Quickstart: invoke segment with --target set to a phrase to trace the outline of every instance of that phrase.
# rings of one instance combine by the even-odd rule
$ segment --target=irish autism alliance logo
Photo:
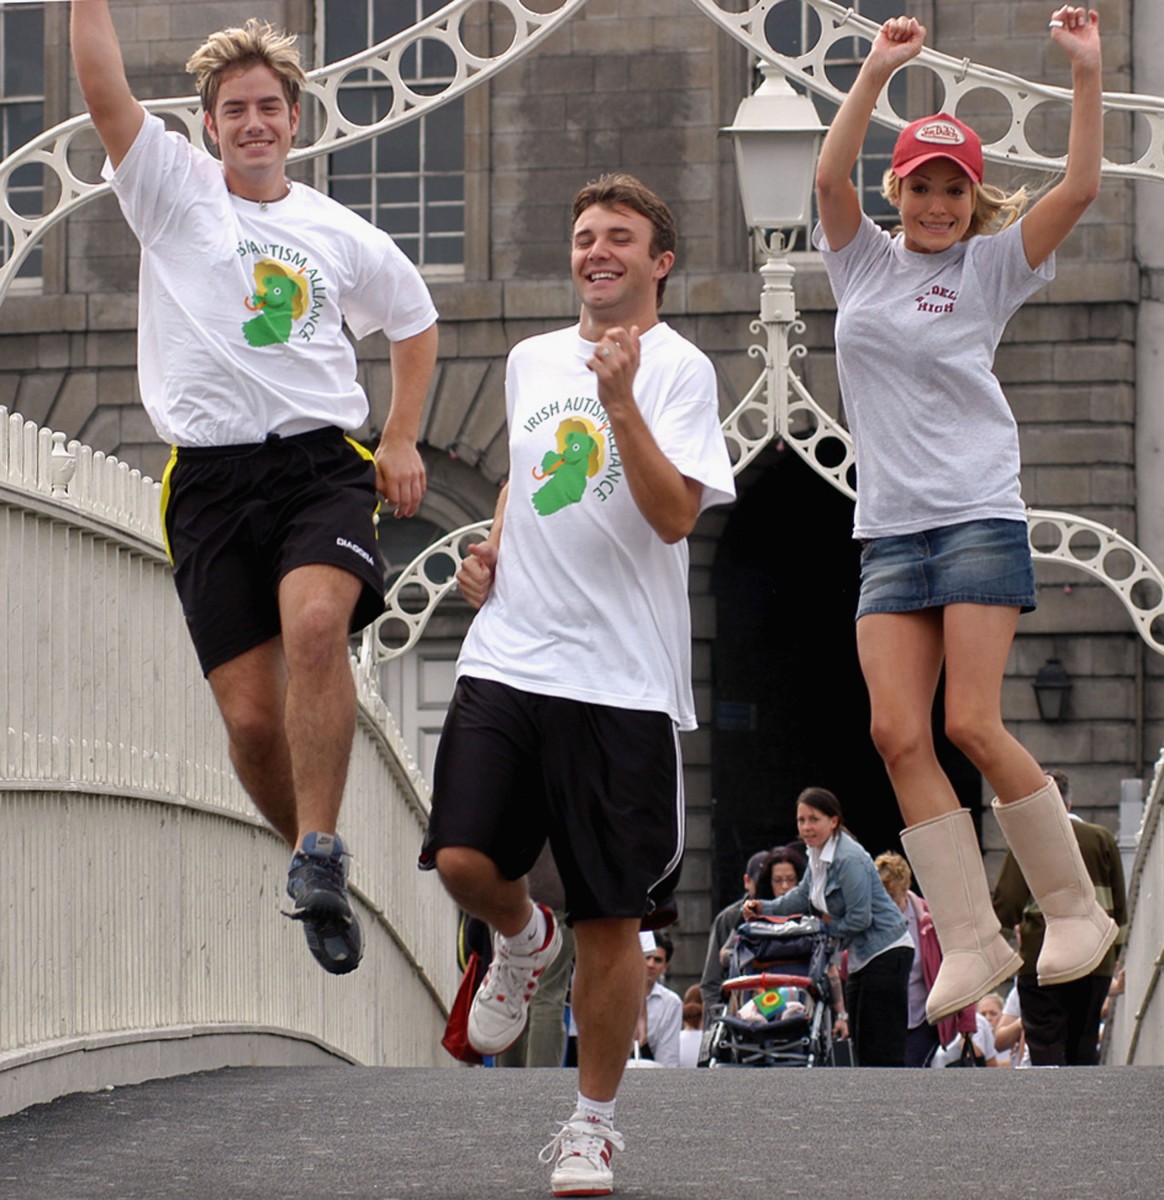
[[[326,289],[318,270],[310,265],[302,253],[283,246],[273,245],[261,246],[248,241],[239,244],[239,256],[258,255],[253,268],[255,290],[243,300],[247,310],[255,315],[242,324],[242,330],[248,344],[254,348],[288,343],[293,337],[309,343],[314,335],[326,296]]]

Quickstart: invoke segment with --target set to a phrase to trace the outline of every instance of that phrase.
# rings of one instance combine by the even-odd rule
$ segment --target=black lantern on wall
[[[1033,683],[1040,719],[1047,722],[1060,722],[1065,718],[1073,685],[1073,681],[1059,659],[1052,657],[1038,670]]]

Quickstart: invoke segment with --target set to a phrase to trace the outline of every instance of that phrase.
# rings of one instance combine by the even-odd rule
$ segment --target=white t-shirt
[[[834,860],[839,841],[839,833],[834,833],[823,847],[808,846],[808,856],[812,871],[812,882],[810,901],[814,909],[822,913],[828,912],[825,894],[828,868]]]
[[[994,354],[1009,319],[1023,302],[1054,276],[1054,256],[1032,271],[1022,247],[1021,220],[998,234],[974,237],[933,255],[906,250],[903,235],[891,236],[865,215],[854,239],[840,251],[831,251],[819,224],[813,242],[821,249],[838,307],[836,322],[837,365],[846,415],[857,455],[857,496],[854,536],[863,539],[898,535],[988,518],[1026,520],[1019,482],[1019,448],[1016,422],[993,370]]]
[[[684,729],[696,728],[690,677],[690,617],[687,584],[688,553],[685,539],[668,546],[651,528],[634,503],[588,361],[595,349],[576,326],[527,339],[509,355],[506,379],[510,453],[510,482],[494,586],[467,633],[458,662],[458,674],[494,680],[524,691],[635,710],[665,712]],[[635,400],[660,450],[683,475],[703,484],[701,509],[734,499],[732,471],[718,417],[716,383],[711,363],[698,349],[662,322],[642,335],[640,364],[634,383]]]
[[[704,1035],[702,1030],[682,1028],[680,1032],[679,1053],[679,1066],[689,1068],[698,1067]]]
[[[680,1041],[682,1026],[682,999],[658,980],[646,996],[647,1040],[654,1061],[665,1067],[678,1067],[680,1063]]]
[[[272,432],[287,436],[332,424],[351,431],[365,422],[369,403],[356,378],[355,352],[342,327],[345,321],[358,339],[379,328],[394,342],[417,335],[438,317],[427,288],[416,269],[386,234],[314,189],[295,182],[285,199],[265,205],[235,197],[227,190],[221,164],[150,114],[118,170],[105,169],[127,220],[141,244],[138,351],[142,400],[161,439],[183,446],[212,446],[259,442]]]

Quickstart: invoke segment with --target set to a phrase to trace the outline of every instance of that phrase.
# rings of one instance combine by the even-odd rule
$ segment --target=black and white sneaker
[[[348,899],[346,882],[348,856],[339,835],[314,832],[308,834],[292,858],[288,876],[287,893],[281,911],[290,918],[303,922],[309,949],[321,966],[331,974],[351,973],[359,964],[363,950],[362,931]]]

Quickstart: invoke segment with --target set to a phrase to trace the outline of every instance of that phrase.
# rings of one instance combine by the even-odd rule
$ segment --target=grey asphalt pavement
[[[628,1072],[619,1099],[617,1124],[628,1145],[615,1159],[616,1194],[626,1200],[825,1198],[829,1200],[987,1198],[1152,1198],[1164,1197],[1164,1067],[1043,1070],[653,1070]],[[548,1171],[536,1154],[571,1111],[576,1079],[574,1071],[423,1070],[338,1067],[227,1070],[60,1099],[0,1120],[0,1196],[5,1200],[156,1200],[175,1197],[203,1200],[415,1200],[548,1197]]]

